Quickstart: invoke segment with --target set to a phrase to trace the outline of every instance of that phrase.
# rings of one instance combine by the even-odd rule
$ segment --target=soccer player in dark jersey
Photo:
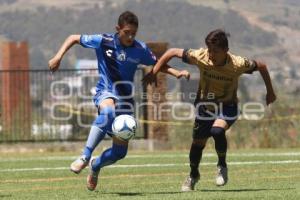
[[[168,50],[158,61],[151,72],[144,78],[144,82],[148,84],[155,80],[157,72],[173,57],[177,57],[182,58],[183,62],[197,66],[200,71],[200,78],[199,87],[195,103],[196,109],[196,117],[193,130],[193,141],[190,150],[189,159],[190,157],[190,173],[188,177],[182,185],[182,191],[189,191],[194,190],[195,185],[200,179],[199,165],[206,142],[209,137],[213,137],[218,158],[216,184],[218,186],[222,186],[226,184],[228,180],[228,173],[226,161],[227,143],[225,132],[236,120],[238,116],[237,98],[238,78],[244,73],[251,73],[257,70],[259,71],[264,81],[267,90],[266,103],[268,105],[276,100],[276,96],[274,92],[269,74],[266,65],[262,62],[234,55],[229,52],[227,34],[222,30],[218,29],[209,33],[205,40],[207,48],[201,48],[196,50],[192,49],[183,49],[173,48]]]
[[[93,99],[98,111],[98,115],[93,123],[85,146],[82,155],[71,164],[70,169],[77,174],[89,164],[90,171],[87,180],[87,189],[94,190],[97,185],[99,170],[105,166],[112,164],[126,156],[128,147],[128,141],[124,141],[116,137],[112,134],[111,125],[116,116],[122,114],[133,114],[133,107],[134,105],[132,91],[132,86],[135,73],[139,64],[148,65],[153,65],[157,62],[156,58],[147,46],[142,42],[135,39],[138,28],[138,19],[136,15],[130,11],[126,11],[119,16],[118,23],[116,27],[116,33],[110,34],[86,35],[72,35],[67,38],[55,56],[49,62],[49,67],[52,72],[57,71],[64,54],[75,44],[79,44],[84,47],[94,49],[98,62],[99,80],[96,87],[96,94]],[[104,151],[101,156],[91,159],[91,155],[96,147],[107,134],[113,138],[112,147]],[[185,70],[180,72],[166,65],[165,72],[178,78],[183,77],[189,78],[189,73]]]

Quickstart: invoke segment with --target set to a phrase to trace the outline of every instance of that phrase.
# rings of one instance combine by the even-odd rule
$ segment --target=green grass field
[[[184,193],[180,192],[181,185],[189,171],[188,160],[188,152],[161,151],[157,152],[139,152],[129,151],[128,157],[111,167],[104,168],[101,172],[99,184],[95,192],[91,192],[86,189],[86,176],[88,171],[84,170],[79,176],[70,172],[68,167],[76,155],[69,153],[46,153],[0,154],[0,199],[105,199],[200,199],[290,199],[300,199],[300,149],[269,149],[267,150],[232,150],[228,151],[229,181],[225,187],[218,187],[214,185],[216,157],[213,151],[205,151],[201,167],[201,179],[193,192]]]

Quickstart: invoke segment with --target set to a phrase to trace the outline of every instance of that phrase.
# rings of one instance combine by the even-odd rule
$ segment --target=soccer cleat
[[[216,184],[218,186],[223,186],[227,183],[228,179],[228,169],[226,167],[218,166],[217,165],[217,169]]]
[[[181,190],[182,192],[186,192],[194,190],[195,186],[195,184],[199,181],[200,177],[201,176],[199,176],[195,178],[194,178],[190,176],[188,176],[182,185]]]
[[[89,162],[86,158],[85,156],[82,156],[78,158],[73,162],[71,163],[70,168],[71,171],[77,174],[79,174],[83,168],[84,169],[87,166]]]
[[[91,160],[89,164],[89,175],[87,177],[87,189],[91,191],[95,190],[96,187],[98,182],[98,177],[99,171],[97,172],[93,171],[92,166],[92,164],[94,160],[94,158],[92,159]]]

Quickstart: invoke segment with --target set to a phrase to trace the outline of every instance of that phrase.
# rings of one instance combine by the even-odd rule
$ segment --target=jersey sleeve
[[[201,62],[205,55],[205,50],[202,48],[198,49],[185,49],[183,53],[182,60],[183,62],[194,65],[200,65]]]
[[[155,65],[157,61],[157,58],[156,57],[150,49],[146,46],[144,49],[143,55],[141,60],[141,64],[146,65]]]
[[[99,48],[102,40],[102,35],[98,34],[99,35],[81,35],[80,40],[80,45],[86,48],[91,48],[95,49]]]
[[[255,71],[257,70],[257,64],[255,60],[252,60],[247,58],[241,57],[237,57],[238,61],[238,66],[241,73],[251,74]]]

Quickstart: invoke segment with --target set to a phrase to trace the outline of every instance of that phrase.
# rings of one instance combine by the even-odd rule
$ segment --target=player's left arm
[[[269,73],[269,72],[265,63],[258,61],[254,61],[256,64],[256,68],[260,73],[264,81],[266,88],[267,92],[266,97],[266,104],[268,105],[272,103],[276,100],[276,95],[273,88],[271,80]]]

